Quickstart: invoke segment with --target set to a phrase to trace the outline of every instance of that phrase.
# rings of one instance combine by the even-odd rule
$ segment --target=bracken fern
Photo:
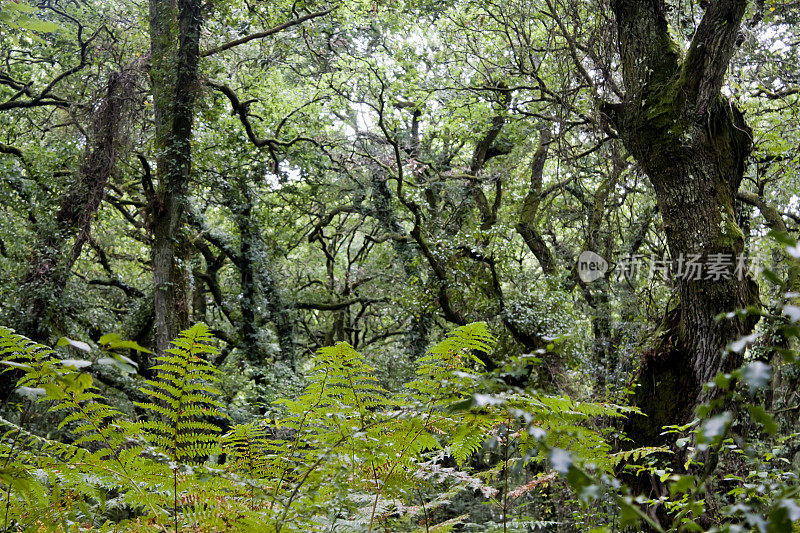
[[[216,449],[220,427],[207,419],[225,417],[220,410],[222,404],[214,398],[221,393],[214,385],[218,379],[218,370],[206,359],[219,352],[211,343],[215,340],[205,324],[200,323],[182,332],[165,354],[156,358],[157,364],[151,369],[157,372],[155,379],[146,381],[147,386],[141,390],[155,401],[145,403],[137,402],[138,406],[150,411],[156,415],[156,419],[145,421],[140,424],[148,439],[175,462],[181,464],[199,464]]]

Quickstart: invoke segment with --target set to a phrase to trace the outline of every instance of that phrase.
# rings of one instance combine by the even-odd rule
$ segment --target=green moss
[[[717,243],[717,248],[721,250],[741,250],[744,240],[744,235],[736,222],[732,208],[728,205],[721,208],[720,231],[719,237]]]
[[[674,80],[661,86],[648,95],[646,102],[647,107],[646,114],[647,119],[651,121],[657,121],[666,118],[672,122],[677,117],[679,94],[678,83]]]
[[[683,105],[683,100],[678,79],[672,79],[649,93],[644,103],[645,107],[642,117],[643,121],[639,130],[639,141],[644,147],[660,146],[663,153],[674,152],[678,150],[690,140],[687,138],[689,125],[682,117],[681,109]]]

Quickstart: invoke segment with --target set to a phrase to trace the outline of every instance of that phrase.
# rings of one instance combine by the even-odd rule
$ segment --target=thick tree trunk
[[[201,4],[199,0],[150,0],[151,62],[151,79],[154,97],[157,161],[158,189],[151,200],[153,241],[152,253],[154,276],[155,345],[157,353],[162,353],[181,328],[187,326],[189,313],[187,282],[188,277],[176,259],[176,252],[186,205],[186,193],[191,167],[191,145],[194,103],[198,89],[199,38],[201,22]]]
[[[103,198],[106,184],[115,171],[117,155],[126,118],[125,111],[131,107],[125,105],[133,87],[132,75],[128,72],[115,72],[110,75],[105,95],[95,117],[92,137],[83,162],[73,182],[63,198],[54,223],[50,221],[41,231],[39,240],[32,253],[27,271],[21,282],[21,293],[23,314],[20,318],[19,331],[25,335],[38,342],[48,342],[53,325],[59,330],[57,309],[69,279],[70,271],[90,236],[92,222]]]
[[[723,355],[727,343],[750,331],[754,324],[752,319],[715,320],[718,314],[758,304],[757,285],[747,276],[734,275],[736,260],[743,252],[744,237],[734,217],[734,198],[742,178],[753,139],[741,113],[719,93],[747,0],[712,2],[699,26],[685,59],[669,37],[663,2],[651,0],[613,0],[612,4],[617,20],[626,97],[624,103],[607,108],[627,149],[644,169],[654,187],[672,258],[679,265],[693,256],[706,265],[721,253],[733,263],[728,279],[683,279],[676,272],[679,307],[668,315],[665,333],[644,360],[634,401],[649,417],[633,419],[628,427],[631,437],[640,445],[658,440],[662,425],[685,422],[702,397],[702,386],[719,372],[732,370],[743,362],[738,354]]]

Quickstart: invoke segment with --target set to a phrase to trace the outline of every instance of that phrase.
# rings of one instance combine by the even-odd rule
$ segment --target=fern
[[[169,351],[156,360],[154,380],[146,380],[143,389],[152,401],[137,404],[153,417],[133,424],[98,393],[89,374],[80,370],[93,362],[61,359],[51,350],[0,328],[0,349],[5,367],[22,374],[18,391],[60,418],[58,426],[70,442],[40,437],[11,421],[0,419],[5,432],[0,440],[0,482],[6,494],[7,526],[26,528],[38,521],[50,529],[68,529],[77,522],[102,526],[107,516],[119,511],[133,515],[131,521],[113,521],[114,527],[150,531],[171,519],[176,530],[302,531],[350,527],[373,529],[381,522],[424,519],[430,530],[451,528],[465,516],[433,526],[431,511],[447,505],[463,490],[477,491],[507,510],[510,496],[512,503],[530,493],[537,483],[498,487],[497,480],[528,461],[540,461],[538,450],[558,447],[570,450],[574,457],[610,470],[618,459],[593,425],[594,419],[624,416],[632,410],[612,405],[573,401],[570,397],[518,392],[485,393],[492,378],[485,376],[479,354],[491,351],[493,340],[484,324],[472,324],[456,329],[422,358],[415,378],[394,395],[383,389],[365,359],[346,342],[321,350],[313,357],[304,392],[295,400],[280,400],[287,413],[283,419],[238,425],[223,435],[213,419],[224,416],[216,387],[218,373],[209,360],[216,352],[207,326],[200,324],[181,333]],[[465,467],[490,436],[504,450],[505,458],[498,465],[474,475]],[[450,456],[458,467],[443,466]],[[206,459],[219,456],[222,466]]]
[[[624,462],[638,461],[646,457],[659,453],[671,454],[674,452],[663,446],[657,447],[640,447],[629,450],[624,450],[608,455],[612,465],[616,466]]]
[[[250,479],[266,479],[275,473],[271,468],[270,455],[274,451],[270,445],[270,439],[266,425],[259,423],[250,423],[235,426],[232,430],[224,435],[222,439],[223,448],[228,455],[226,465],[227,471],[240,473]]]
[[[227,456],[225,469],[230,475],[237,476],[241,490],[233,492],[245,494],[249,510],[255,510],[257,503],[257,498],[268,492],[270,487],[269,482],[279,477],[281,473],[281,463],[277,459],[284,450],[273,441],[265,424],[259,423],[250,423],[236,426],[222,437],[222,447]]]
[[[157,363],[152,369],[158,373],[155,379],[146,381],[147,387],[140,389],[156,401],[145,403],[135,401],[135,405],[152,412],[157,419],[141,422],[140,426],[147,436],[148,440],[155,445],[173,461],[179,464],[200,464],[215,450],[221,428],[205,419],[226,416],[219,410],[224,406],[213,397],[221,393],[213,386],[218,380],[218,370],[205,359],[219,352],[211,344],[214,340],[205,324],[200,323],[187,330],[183,331],[164,355],[156,358]]]
[[[45,469],[50,475],[49,482],[94,499],[101,493],[120,488],[126,493],[137,494],[135,507],[148,507],[153,511],[152,504],[141,489],[137,477],[142,473],[140,453],[141,448],[132,446],[128,438],[134,432],[131,424],[123,419],[122,415],[95,392],[91,375],[75,369],[89,366],[91,361],[58,358],[50,348],[33,342],[4,328],[0,332],[0,345],[6,359],[2,362],[7,366],[26,371],[18,382],[18,391],[39,402],[45,402],[50,412],[57,414],[65,413],[57,427],[73,437],[69,444],[37,436],[7,420],[0,420],[3,425],[12,429],[4,435],[2,449],[11,455],[19,438],[24,439],[25,452],[19,455],[22,476],[27,479],[30,471]]]
[[[449,447],[451,455],[456,461],[459,466],[463,466],[465,462],[477,452],[483,445],[489,432],[497,423],[496,418],[475,413],[470,413],[463,417],[449,439]]]
[[[483,362],[476,356],[474,352],[490,353],[494,342],[485,323],[472,323],[458,328],[428,351],[426,355],[419,359],[420,367],[416,370],[417,379],[406,385],[412,399],[423,405],[437,409],[447,408],[454,399],[463,397],[473,391],[477,385],[479,376],[484,366]]]

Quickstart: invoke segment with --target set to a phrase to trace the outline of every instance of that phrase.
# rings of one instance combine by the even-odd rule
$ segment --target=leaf
[[[143,347],[133,340],[126,340],[116,333],[110,333],[100,337],[98,341],[105,349],[113,350],[120,349],[130,349],[144,353],[152,353],[151,351]],[[133,361],[127,361],[132,364],[133,364]]]
[[[4,10],[15,11],[23,13],[31,13],[36,11],[36,8],[27,4],[19,2],[9,1],[3,3],[2,8]]]
[[[110,333],[102,336],[98,339],[98,343],[105,345],[115,342],[122,341],[122,337],[117,333]]]
[[[731,343],[729,349],[737,353],[741,353],[750,345],[758,339],[758,334],[752,334],[743,337]]]
[[[61,365],[65,367],[71,367],[77,370],[87,367],[92,365],[92,361],[87,360],[75,359],[65,359],[60,361]]]
[[[790,521],[793,522],[800,520],[800,507],[795,500],[787,499],[783,499],[778,501],[778,505],[786,510]]]
[[[28,371],[33,370],[31,366],[21,363],[13,361],[6,360],[2,360],[0,363],[1,364],[14,368],[16,368],[24,371]]]
[[[726,431],[731,420],[731,416],[729,412],[724,412],[705,421],[701,428],[700,434],[706,442],[714,442],[722,439]]]
[[[41,33],[50,33],[58,31],[61,27],[59,25],[54,23],[33,18],[29,18],[23,21],[20,21],[20,25],[25,28],[29,30],[34,31]]]
[[[720,389],[725,389],[729,388],[732,380],[731,374],[724,373],[720,373],[715,376],[714,380],[714,384]]]
[[[474,406],[478,407],[495,406],[503,405],[506,401],[502,399],[491,395],[476,393],[472,397],[474,402]]]
[[[785,246],[793,246],[797,244],[797,241],[788,234],[788,233],[775,230],[772,230],[767,233],[767,237],[770,237],[781,244]]]
[[[765,432],[769,435],[774,435],[777,431],[778,427],[772,416],[766,412],[762,405],[748,405],[748,409],[752,418],[763,426]]]
[[[136,373],[137,369],[134,365],[138,366],[135,362],[131,361],[127,358],[132,364],[130,364],[126,361],[120,360],[114,357],[107,357],[101,358],[97,361],[98,364],[106,366],[113,366],[124,373],[129,374]]]
[[[767,385],[771,378],[771,366],[760,361],[754,361],[744,368],[742,373],[744,381],[746,382],[751,393],[752,394],[758,389]]]
[[[563,475],[567,474],[573,465],[573,460],[571,454],[566,450],[559,448],[555,448],[550,451],[549,459],[552,465],[553,469]]]
[[[785,532],[789,533],[795,530],[791,524],[800,518],[800,507],[795,500],[788,499],[782,499],[777,501],[769,515],[767,524],[765,530],[769,533],[781,533]]]
[[[787,305],[783,307],[782,314],[788,317],[790,321],[795,322],[800,322],[800,307],[792,305]]]
[[[67,392],[80,393],[92,386],[93,381],[92,376],[86,373],[70,373],[58,377],[58,379],[63,385],[66,391]]]
[[[30,484],[31,480],[30,476],[26,471],[21,468],[15,467],[0,467],[0,481],[9,486],[23,493],[27,493],[31,488]]]
[[[770,270],[769,269],[765,269],[761,271],[761,275],[765,278],[771,283],[775,285],[782,285],[782,281],[780,277]]]
[[[57,341],[56,346],[66,346],[68,345],[76,349],[81,350],[87,352],[91,352],[91,347],[87,343],[67,338],[68,337],[62,337]]]
[[[54,383],[46,383],[41,386],[47,392],[46,398],[54,400],[64,400],[67,396],[63,389],[58,384]]]
[[[670,494],[674,496],[677,494],[686,493],[695,487],[697,479],[693,476],[689,475],[685,475],[681,476],[673,476],[674,482],[669,486]]]
[[[48,392],[43,388],[35,387],[27,387],[24,386],[16,388],[16,392],[21,395],[32,401],[33,401],[45,396]]]
[[[620,499],[619,503],[620,507],[620,524],[623,526],[637,526],[641,520],[641,516],[636,505],[628,497]]]

